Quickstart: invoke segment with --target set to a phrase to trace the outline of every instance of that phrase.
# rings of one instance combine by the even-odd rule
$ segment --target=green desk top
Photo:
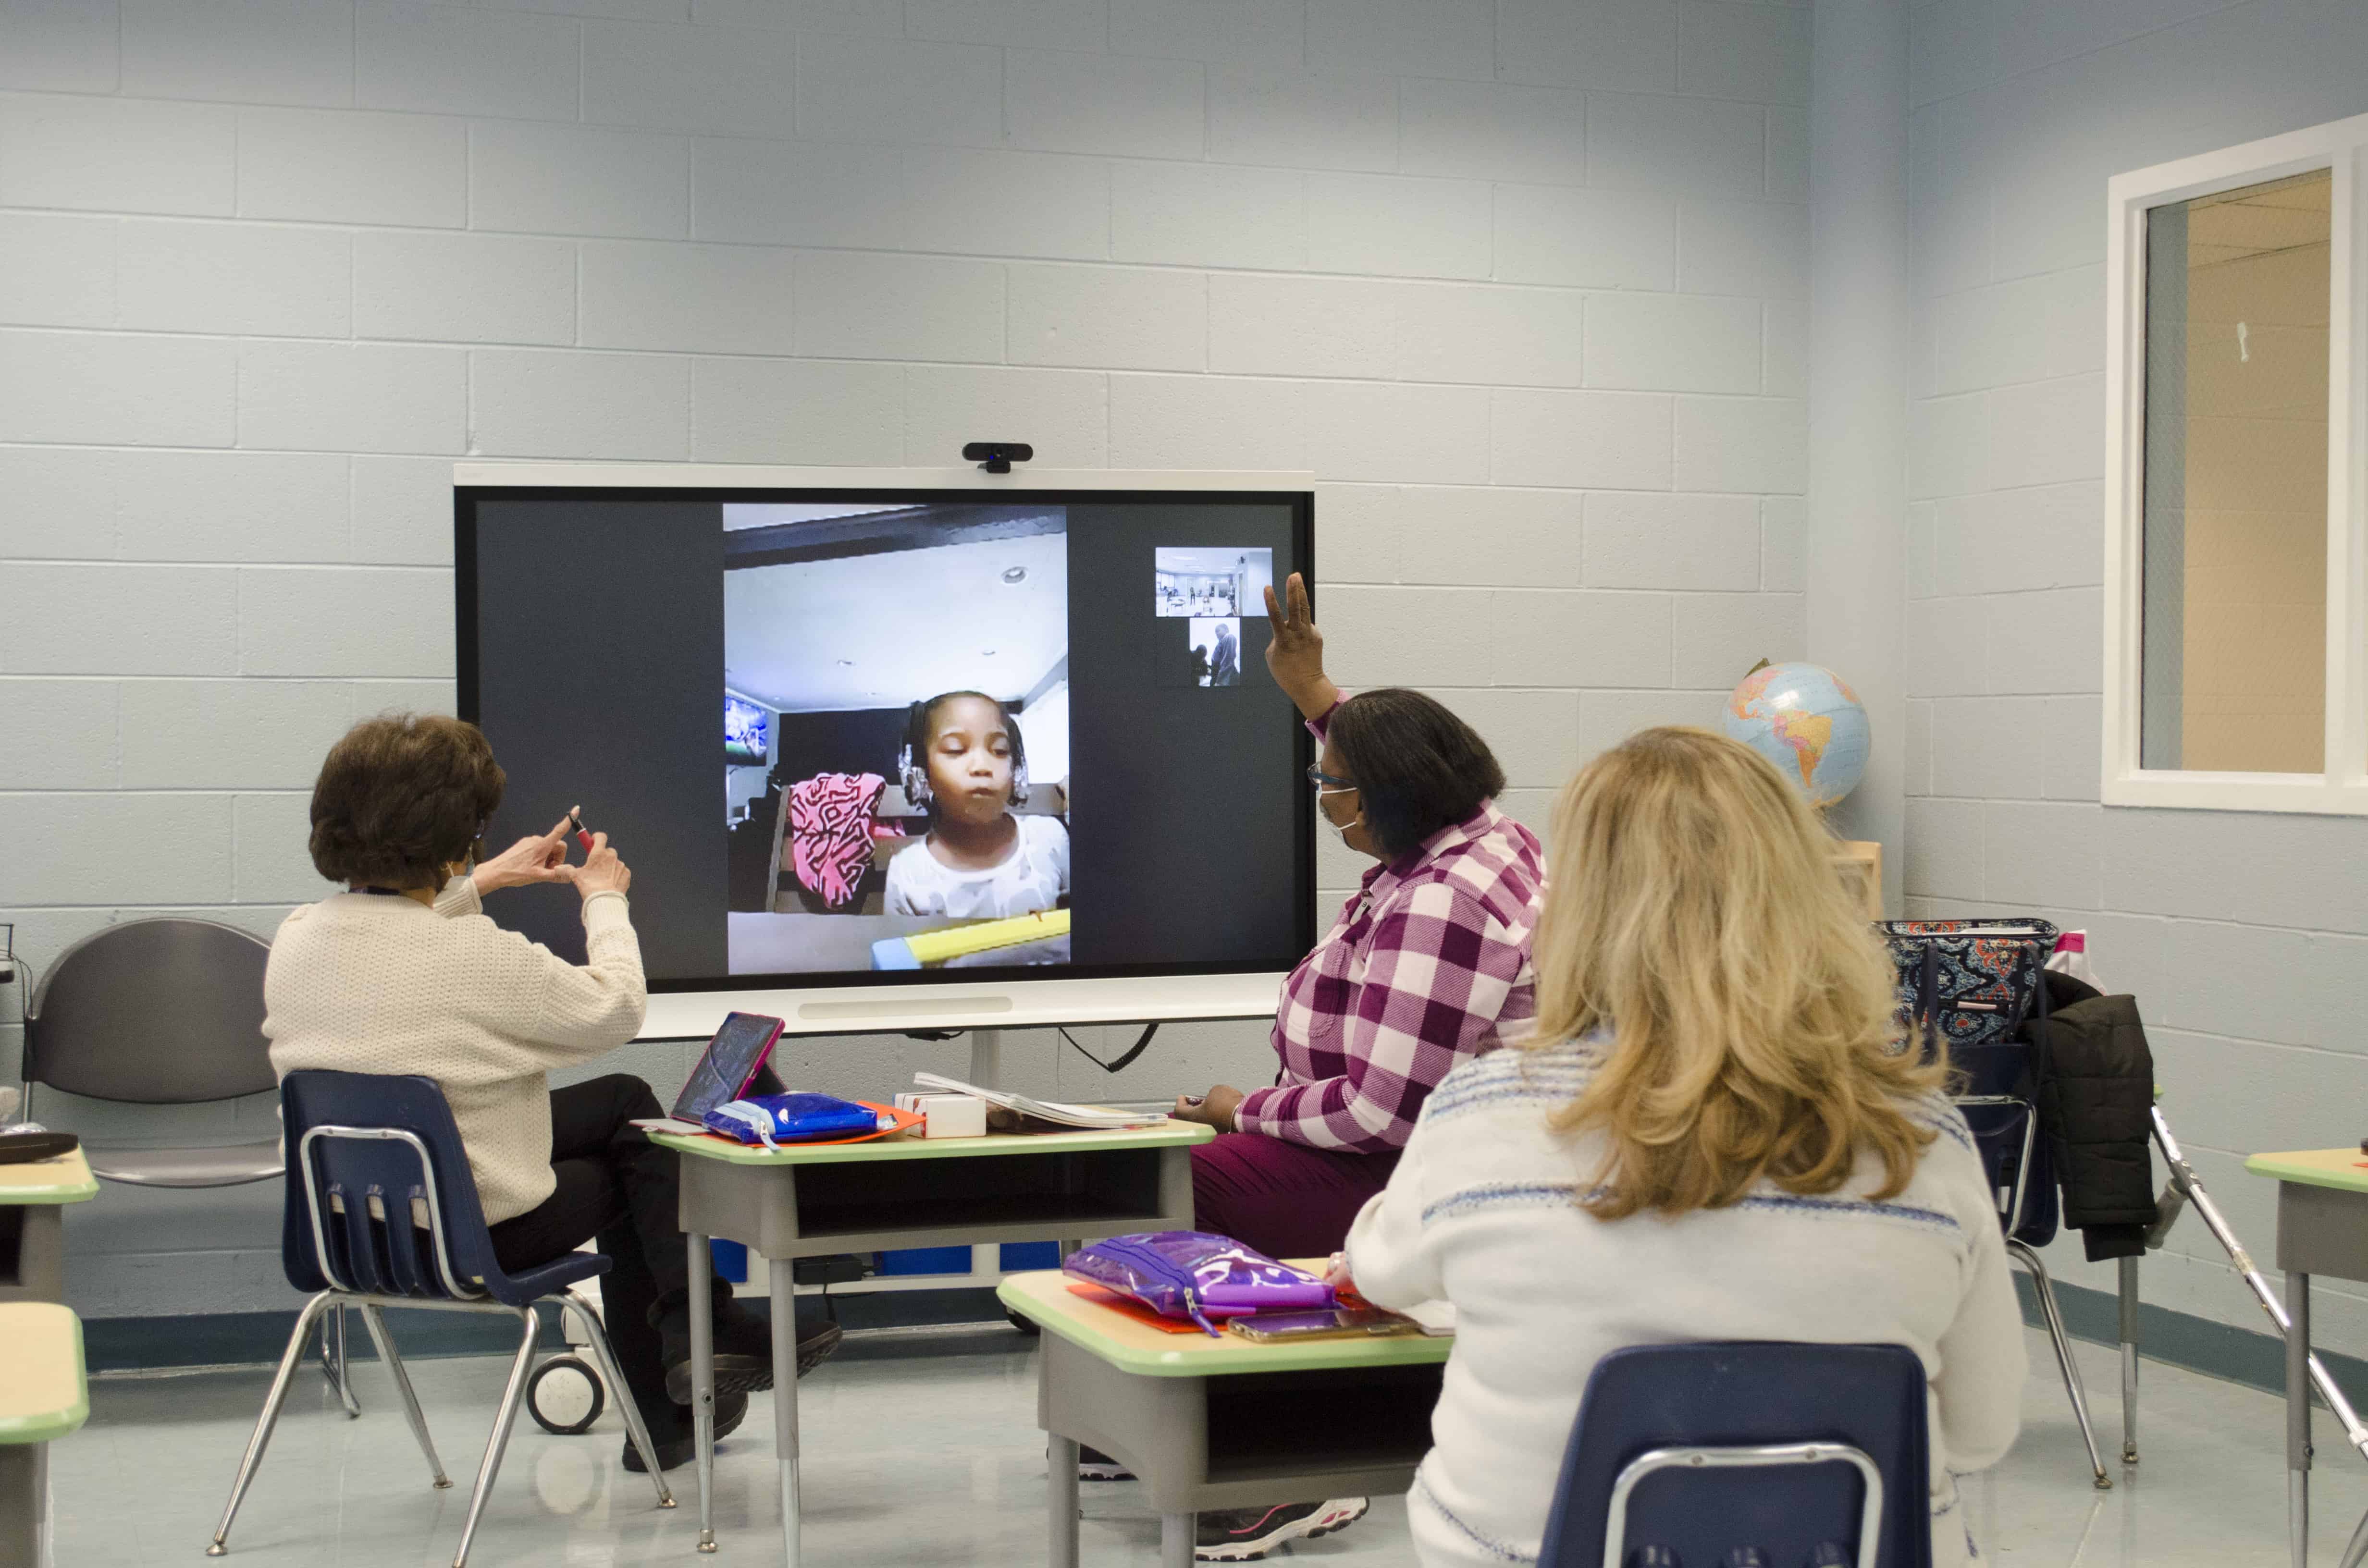
[[[652,1132],[652,1141],[686,1154],[734,1165],[766,1166],[960,1158],[1030,1153],[1092,1152],[1199,1144],[1215,1137],[1214,1130],[1203,1124],[1172,1120],[1143,1128],[1123,1130],[987,1135],[980,1137],[928,1140],[907,1136],[860,1143],[789,1145],[771,1152],[759,1145],[742,1145],[721,1137]]]
[[[1441,1363],[1450,1358],[1453,1337],[1423,1335],[1328,1341],[1292,1346],[1265,1346],[1231,1335],[1168,1334],[1068,1290],[1073,1280],[1057,1270],[1016,1274],[1003,1280],[996,1292],[1005,1307],[1127,1372],[1152,1377],[1190,1378],[1255,1372],[1310,1370]],[[1320,1272],[1324,1260],[1297,1260],[1300,1267]]]
[[[0,1358],[0,1446],[41,1443],[64,1437],[84,1424],[88,1413],[82,1329],[77,1316],[63,1305],[43,1302],[0,1302],[0,1345],[7,1347]]]
[[[2280,1181],[2353,1191],[2368,1196],[2368,1156],[2356,1148],[2257,1153],[2248,1158],[2245,1168],[2250,1174],[2270,1177]]]
[[[99,1187],[91,1173],[83,1152],[79,1149],[50,1160],[0,1165],[0,1205],[59,1205],[85,1201],[97,1196]]]

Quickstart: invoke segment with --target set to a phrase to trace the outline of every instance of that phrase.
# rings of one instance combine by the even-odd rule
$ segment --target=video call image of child
[[[728,960],[733,974],[835,972],[1069,963],[1067,519],[1058,505],[965,503],[728,504],[725,513],[726,819],[731,884]]]

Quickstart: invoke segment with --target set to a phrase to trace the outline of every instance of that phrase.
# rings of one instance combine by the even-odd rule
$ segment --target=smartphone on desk
[[[1316,1311],[1262,1313],[1233,1318],[1227,1324],[1228,1332],[1258,1344],[1292,1344],[1327,1340],[1372,1338],[1422,1334],[1422,1325],[1410,1318],[1367,1304]]]

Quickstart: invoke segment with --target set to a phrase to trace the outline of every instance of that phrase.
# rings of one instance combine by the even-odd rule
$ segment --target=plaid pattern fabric
[[[1404,1147],[1430,1091],[1461,1062],[1496,1048],[1535,1015],[1530,946],[1545,881],[1542,848],[1534,835],[1488,803],[1471,819],[1435,834],[1409,861],[1369,869],[1360,892],[1286,983],[1271,1040],[1282,1064],[1275,1085],[1247,1094],[1235,1114],[1236,1128],[1326,1150],[1372,1153]]]

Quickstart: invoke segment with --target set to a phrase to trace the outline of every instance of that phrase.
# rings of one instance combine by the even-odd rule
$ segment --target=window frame
[[[2101,801],[2108,805],[2368,816],[2368,345],[2361,338],[2368,315],[2362,308],[2360,180],[2368,161],[2368,114],[2118,175],[2108,182],[2107,325]],[[2324,767],[2318,774],[2151,769],[2140,766],[2140,722],[2143,694],[2143,567],[2146,274],[2146,218],[2149,209],[2324,169],[2331,175]]]

